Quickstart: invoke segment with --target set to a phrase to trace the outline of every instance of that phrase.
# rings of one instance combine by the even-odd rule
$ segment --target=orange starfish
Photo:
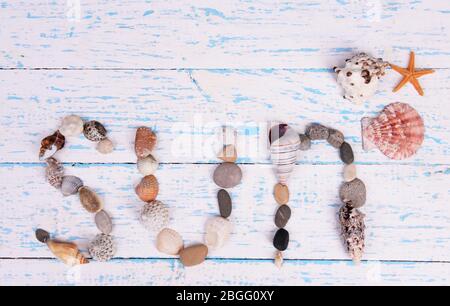
[[[406,83],[410,82],[414,87],[419,94],[419,95],[423,96],[424,92],[417,79],[422,76],[433,73],[435,71],[431,69],[427,70],[415,70],[415,55],[412,50],[410,53],[410,58],[409,63],[407,69],[391,64],[390,65],[392,68],[403,76],[403,80],[393,89],[393,92],[396,92],[403,87]]]

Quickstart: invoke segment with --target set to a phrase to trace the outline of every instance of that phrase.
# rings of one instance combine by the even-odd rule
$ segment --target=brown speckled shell
[[[146,127],[139,127],[136,132],[135,143],[135,151],[138,158],[144,158],[150,154],[151,154],[156,144],[157,138],[154,132],[150,129]]]
[[[52,158],[49,158],[45,161],[47,162],[46,173],[46,179],[48,183],[52,186],[56,188],[60,188],[62,183],[62,181],[64,174],[64,168],[56,159]]]
[[[79,189],[79,193],[80,201],[82,205],[88,212],[92,213],[96,213],[103,209],[103,205],[102,201],[100,198],[93,190],[88,187],[84,186]]]
[[[106,136],[107,132],[105,128],[100,122],[94,120],[85,123],[83,132],[85,137],[89,140],[95,142],[101,141],[102,140],[106,138]]]

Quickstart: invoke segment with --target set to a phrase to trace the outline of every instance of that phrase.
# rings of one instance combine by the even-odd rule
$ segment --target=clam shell
[[[103,210],[101,210],[95,214],[95,222],[98,229],[103,233],[107,235],[109,235],[112,231],[113,226],[111,218],[107,212]]]
[[[154,132],[150,129],[146,127],[141,127],[136,130],[135,144],[135,151],[138,158],[143,158],[149,155],[153,150],[156,144],[157,138]]]
[[[55,133],[51,135],[46,137],[41,141],[41,145],[39,153],[39,156],[40,160],[44,160],[51,157],[52,156],[59,150],[63,148],[65,144],[65,137],[58,131],[55,132]]]
[[[156,246],[159,251],[166,254],[171,255],[175,255],[179,254],[180,250],[183,249],[183,242],[182,238],[179,233],[172,229],[168,228],[163,228],[158,234],[156,240]]]
[[[64,196],[68,196],[76,194],[78,191],[83,185],[83,183],[81,179],[75,176],[64,176],[62,180],[61,189],[61,191]]]
[[[64,168],[56,159],[52,158],[49,158],[45,161],[47,162],[46,173],[46,179],[48,183],[52,186],[56,188],[60,188],[62,183],[62,181],[64,174]]]
[[[137,161],[137,167],[140,173],[146,176],[146,175],[150,175],[154,174],[157,169],[159,165],[158,161],[150,154],[149,155]]]
[[[217,249],[222,247],[229,240],[233,227],[232,223],[229,220],[222,217],[213,217],[206,222],[205,231],[205,243],[209,249]]]
[[[167,226],[169,219],[169,213],[168,209],[162,202],[158,201],[153,201],[149,203],[146,203],[143,207],[140,214],[140,221],[143,226],[148,230],[158,232],[163,228]]]
[[[114,145],[113,143],[110,139],[106,138],[97,143],[96,149],[99,153],[103,154],[107,154],[112,153],[114,149]]]
[[[425,130],[423,120],[416,110],[409,105],[404,103],[396,102],[386,106],[378,116],[374,118],[362,118],[362,127],[363,147],[366,151],[376,146],[383,154],[392,159],[399,160],[407,158],[415,154],[422,144]]]
[[[270,151],[272,163],[276,166],[276,173],[279,183],[286,185],[289,178],[294,168],[297,158],[298,152],[300,148],[300,136],[291,128],[285,124],[280,124],[271,128],[269,133]]]
[[[82,205],[88,212],[92,213],[96,213],[103,209],[103,203],[99,196],[91,189],[89,187],[83,186],[78,190],[80,201]]]
[[[97,142],[102,140],[106,138],[107,131],[106,130],[104,126],[100,123],[100,122],[94,120],[87,122],[84,124],[84,128],[83,132],[85,137],[89,140],[95,142]]]
[[[157,196],[159,191],[159,185],[157,180],[155,176],[153,175],[148,175],[144,177],[143,177],[140,183],[136,186],[135,191],[138,196],[142,201],[146,202],[150,202],[156,199]]]
[[[59,129],[60,133],[66,137],[76,137],[80,135],[83,131],[84,127],[83,121],[79,116],[75,115],[71,115],[64,117],[64,118]]]
[[[53,254],[58,258],[65,263],[70,266],[74,266],[80,264],[86,264],[89,262],[79,251],[77,246],[73,243],[67,242],[63,242],[52,240],[48,240],[47,245]]]

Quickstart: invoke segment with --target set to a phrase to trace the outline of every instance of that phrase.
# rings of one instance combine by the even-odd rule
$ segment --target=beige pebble
[[[237,159],[237,151],[234,145],[230,144],[226,145],[224,145],[221,151],[218,156],[218,158],[226,162],[232,162],[234,163]]]
[[[182,238],[180,234],[174,230],[169,228],[164,228],[158,233],[156,241],[156,246],[159,251],[166,254],[171,255],[177,255],[183,247],[183,242]]]
[[[283,264],[283,258],[282,253],[281,251],[277,251],[274,259],[274,265],[275,263],[276,267],[281,268]]]
[[[106,138],[98,142],[97,146],[96,147],[97,151],[103,154],[108,154],[114,151],[114,146],[113,142],[110,139]]]
[[[206,245],[202,244],[197,244],[199,245],[195,245],[182,249],[180,252],[180,259],[184,266],[194,266],[202,263],[205,259],[208,253],[208,249]]]
[[[277,183],[274,188],[274,197],[277,203],[281,205],[287,204],[289,201],[289,190],[287,186],[279,183]]]
[[[343,173],[344,180],[347,182],[349,182],[355,179],[356,177],[356,166],[353,164],[348,164],[344,166]]]

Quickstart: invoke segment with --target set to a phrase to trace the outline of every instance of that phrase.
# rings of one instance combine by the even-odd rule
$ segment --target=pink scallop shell
[[[391,159],[399,160],[407,158],[415,154],[422,144],[424,137],[424,124],[422,118],[414,108],[407,104],[399,102],[395,102],[386,106],[376,118],[363,118],[361,122],[362,124],[362,130],[363,146],[364,150],[368,150],[374,147],[378,147],[381,152]]]

